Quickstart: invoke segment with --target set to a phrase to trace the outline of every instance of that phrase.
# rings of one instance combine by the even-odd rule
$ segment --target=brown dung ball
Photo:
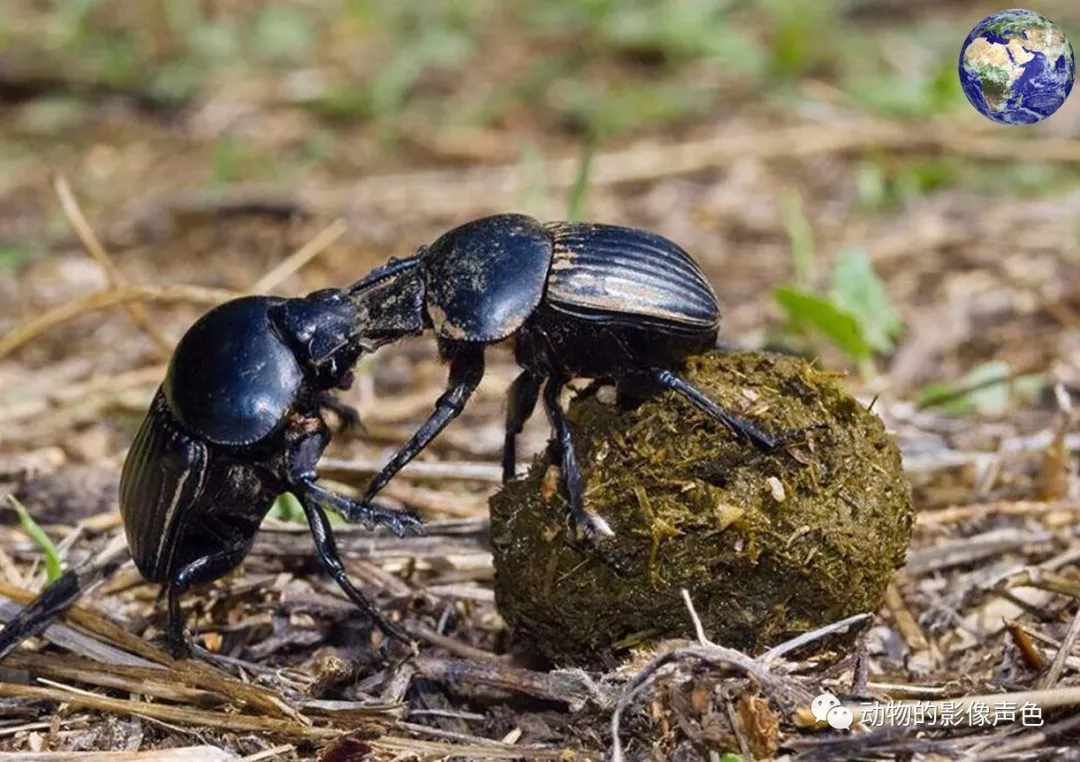
[[[687,587],[710,640],[750,652],[759,652],[799,634],[855,614],[878,610],[894,570],[903,564],[915,519],[898,449],[879,419],[845,391],[841,375],[814,369],[801,359],[769,354],[712,352],[691,360],[685,376],[727,410],[741,415],[773,434],[824,423],[775,452],[764,455],[672,392],[661,394],[630,410],[589,397],[572,401],[569,411],[584,481],[586,508],[601,515],[615,532],[607,550],[622,568],[619,573],[593,551],[573,547],[567,528],[568,506],[563,489],[554,489],[546,454],[537,458],[527,476],[510,483],[490,501],[497,606],[516,636],[558,664],[593,663],[604,653],[662,637],[693,637],[693,627],[679,590]]]

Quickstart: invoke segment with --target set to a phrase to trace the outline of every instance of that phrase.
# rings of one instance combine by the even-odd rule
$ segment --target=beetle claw
[[[417,535],[423,534],[424,523],[420,517],[410,512],[381,508],[372,505],[356,504],[355,514],[346,516],[347,520],[354,521],[360,521],[370,528],[385,526],[399,538],[408,534]]]
[[[569,522],[573,546],[583,553],[594,555],[617,574],[622,577],[630,571],[629,565],[622,559],[617,556],[613,542],[615,534],[606,520],[597,514],[582,510],[580,514],[570,516]]]
[[[789,444],[803,435],[809,432],[828,428],[828,424],[824,423],[817,423],[801,427],[784,432],[776,437],[774,441],[773,450],[778,449]]]

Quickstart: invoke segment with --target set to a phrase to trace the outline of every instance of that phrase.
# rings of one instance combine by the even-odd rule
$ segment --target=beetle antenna
[[[420,257],[426,247],[420,247],[414,256],[403,259],[392,259],[386,264],[377,268],[360,280],[345,289],[346,295],[353,295],[387,279],[414,268],[419,264]]]

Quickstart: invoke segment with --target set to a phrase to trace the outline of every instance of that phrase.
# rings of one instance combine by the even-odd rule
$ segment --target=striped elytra
[[[708,334],[718,329],[720,317],[716,295],[699,267],[684,250],[669,240],[647,231],[602,224],[556,222],[546,226],[553,238],[554,248],[553,262],[547,285],[546,302],[557,310],[586,319],[637,326],[653,325],[671,333],[686,335]]]
[[[121,475],[119,497],[125,532],[134,562],[145,579],[155,582],[167,581],[171,557],[179,527],[192,503],[198,498],[206,478],[208,463],[206,444],[185,436],[171,423],[163,393],[159,389],[133,441]]]

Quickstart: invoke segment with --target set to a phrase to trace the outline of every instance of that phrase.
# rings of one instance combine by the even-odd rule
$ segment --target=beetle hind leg
[[[167,646],[171,655],[178,659],[189,658],[191,654],[190,644],[185,635],[183,614],[180,608],[180,597],[194,585],[218,579],[236,567],[248,552],[251,546],[251,539],[243,539],[228,547],[213,554],[196,559],[180,569],[170,581],[167,588],[168,602]]]
[[[777,436],[770,435],[749,421],[737,415],[727,412],[714,401],[690,383],[669,369],[653,369],[652,374],[653,379],[662,386],[678,393],[703,412],[724,424],[736,437],[750,441],[761,451],[770,452],[811,430],[823,428],[823,424],[817,424],[789,431]]]

